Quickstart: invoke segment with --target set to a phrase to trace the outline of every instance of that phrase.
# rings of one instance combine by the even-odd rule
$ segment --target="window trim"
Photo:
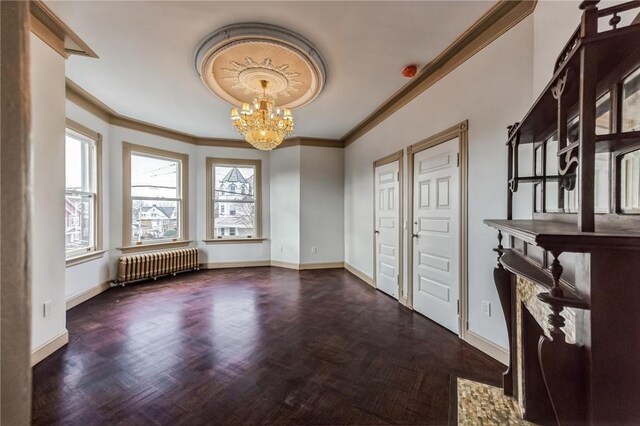
[[[122,234],[122,247],[117,248],[125,252],[130,252],[132,248],[139,249],[134,251],[141,251],[147,248],[151,250],[160,246],[181,245],[189,242],[189,154],[176,152],[135,144],[123,141],[122,145],[123,159],[122,167],[123,177],[122,182],[123,204],[123,214],[122,221],[123,225]],[[168,159],[181,162],[180,171],[180,193],[181,199],[179,207],[179,216],[180,238],[157,240],[133,244],[131,240],[132,212],[131,183],[131,155],[135,153],[159,157],[163,157]]]
[[[258,159],[249,159],[227,158],[206,157],[206,236],[203,241],[207,243],[225,243],[233,242],[238,243],[249,242],[261,242],[265,240],[262,236],[262,170],[261,166],[262,160]],[[255,204],[255,235],[250,238],[224,236],[222,237],[215,237],[214,232],[215,226],[214,222],[213,171],[213,166],[243,166],[241,165],[252,166],[255,170],[254,194]]]
[[[68,129],[84,137],[93,141],[94,148],[95,174],[95,188],[94,211],[93,216],[94,222],[93,227],[94,237],[93,235],[94,243],[92,248],[82,253],[75,252],[70,256],[65,256],[67,265],[72,266],[79,263],[78,261],[85,258],[96,258],[100,257],[103,251],[103,224],[102,220],[103,214],[102,210],[103,206],[102,201],[103,176],[102,157],[102,135],[99,133],[73,120],[66,118],[65,138]]]

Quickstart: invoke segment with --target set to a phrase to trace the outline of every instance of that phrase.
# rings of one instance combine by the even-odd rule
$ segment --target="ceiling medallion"
[[[281,27],[257,23],[245,23],[223,27],[205,39],[196,50],[194,65],[204,84],[217,96],[233,105],[241,108],[239,113],[237,108],[232,108],[232,123],[247,140],[259,149],[272,149],[293,132],[293,119],[289,110],[307,105],[319,95],[326,81],[326,67],[316,48],[305,38]]]

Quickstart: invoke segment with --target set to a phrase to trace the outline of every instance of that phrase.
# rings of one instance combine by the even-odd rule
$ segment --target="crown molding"
[[[252,145],[241,139],[232,139],[200,137],[153,124],[121,115],[82,88],[70,79],[66,77],[66,99],[106,122],[113,125],[138,131],[199,146],[221,147],[255,149]],[[276,149],[295,146],[312,146],[332,148],[344,148],[344,143],[339,140],[304,137],[295,137],[287,139]]]
[[[67,58],[71,55],[80,55],[98,59],[98,55],[67,25],[42,1],[38,0],[32,0],[29,2],[30,18],[30,29],[33,33],[65,58]]]
[[[346,147],[361,137],[437,82],[532,13],[538,0],[500,0],[441,53],[424,67],[420,71],[415,77],[341,138]]]
[[[500,0],[432,61],[420,70],[416,76],[340,139],[328,139],[304,137],[287,138],[278,148],[297,146],[312,146],[336,148],[344,148],[363,136],[437,82],[531,14],[536,6],[538,0]],[[111,124],[200,146],[228,147],[254,149],[245,140],[200,137],[120,115],[115,111],[67,78],[66,83],[66,98],[101,119]],[[43,3],[40,1],[32,1],[32,7]]]

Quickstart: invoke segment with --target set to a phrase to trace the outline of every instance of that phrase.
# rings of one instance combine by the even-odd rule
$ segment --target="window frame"
[[[123,177],[122,181],[123,203],[123,228],[122,245],[119,249],[124,252],[128,252],[168,247],[182,246],[190,243],[189,239],[189,154],[176,152],[135,144],[124,141],[122,145],[123,159]],[[180,231],[179,238],[170,238],[147,241],[133,242],[131,233],[133,198],[131,194],[131,157],[136,154],[138,155],[174,161],[178,161],[180,165],[180,172],[178,176],[178,199],[169,199],[178,202],[178,227]]]
[[[262,160],[258,159],[249,159],[227,158],[206,157],[206,235],[203,241],[207,243],[227,243],[260,242],[265,240],[262,235]],[[254,191],[255,227],[255,234],[251,237],[243,237],[227,235],[217,236],[214,234],[215,226],[215,199],[214,194],[215,186],[213,180],[213,170],[215,166],[229,166],[234,167],[249,166],[255,169]]]
[[[93,199],[92,230],[92,238],[93,242],[92,246],[86,249],[78,249],[71,251],[65,250],[66,265],[70,266],[100,257],[104,253],[103,246],[102,203],[102,183],[103,179],[102,158],[102,135],[75,121],[67,118],[65,127],[65,139],[69,133],[74,134],[78,137],[87,141],[92,145],[91,168],[90,173],[92,177],[91,188],[93,192],[77,191],[73,191],[73,194],[86,196],[91,195]],[[65,181],[65,197],[69,193],[66,189],[66,178]]]

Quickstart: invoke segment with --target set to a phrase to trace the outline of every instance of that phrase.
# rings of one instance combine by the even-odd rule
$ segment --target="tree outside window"
[[[211,226],[209,230],[209,238],[218,239],[226,238],[245,239],[254,239],[259,238],[258,225],[258,217],[259,191],[257,175],[260,168],[259,160],[238,160],[208,159],[208,175],[211,185],[211,199],[209,209],[211,216]]]

